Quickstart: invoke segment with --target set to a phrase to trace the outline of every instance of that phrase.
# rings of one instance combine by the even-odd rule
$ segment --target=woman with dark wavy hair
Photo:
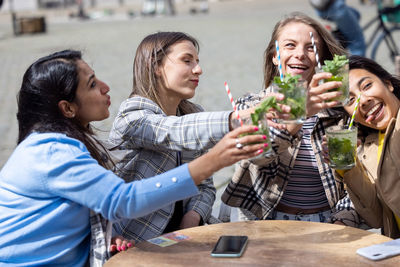
[[[384,235],[394,238],[400,238],[400,170],[399,166],[400,152],[400,79],[387,71],[374,61],[370,59],[358,56],[351,56],[349,64],[350,101],[344,108],[350,117],[353,113],[357,97],[361,95],[358,107],[355,114],[355,121],[360,133],[361,144],[358,148],[356,164],[351,170],[338,170],[346,185],[351,199],[357,211],[365,220],[368,225],[375,228],[381,228]]]
[[[50,264],[68,266],[83,266],[89,262],[89,253],[91,265],[102,264],[108,257],[108,243],[111,238],[102,232],[105,225],[103,220],[97,220],[100,215],[111,221],[142,216],[176,201],[196,195],[199,191],[196,186],[216,171],[241,159],[255,156],[263,146],[259,144],[251,145],[239,150],[236,146],[236,139],[241,134],[255,131],[254,126],[244,126],[229,133],[205,155],[162,174],[144,180],[126,183],[107,168],[113,165],[106,151],[93,135],[90,124],[93,121],[99,121],[108,117],[110,104],[109,87],[96,77],[95,73],[81,57],[81,52],[66,50],[41,58],[32,64],[24,74],[21,88],[18,95],[18,111],[17,115],[19,126],[18,145],[0,172],[0,261],[2,265],[19,266],[37,266]],[[251,135],[240,139],[247,143],[259,143],[263,141],[263,135]],[[120,239],[118,245],[126,246]]]

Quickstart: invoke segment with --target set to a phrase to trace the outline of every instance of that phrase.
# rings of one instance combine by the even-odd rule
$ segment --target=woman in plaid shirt
[[[199,46],[196,40],[184,33],[178,32],[160,32],[147,36],[141,43],[137,49],[134,62],[133,83],[133,89],[129,99],[125,100],[121,105],[109,136],[109,141],[122,150],[126,150],[127,154],[117,165],[117,174],[128,181],[144,179],[164,172],[198,157],[212,147],[232,128],[230,124],[231,111],[221,112],[200,112],[204,109],[186,100],[194,96],[202,70],[199,65],[198,50]],[[212,178],[210,177],[198,186],[200,193],[196,196],[168,205],[157,211],[140,218],[131,220],[122,220],[114,225],[114,230],[125,237],[139,242],[179,229],[197,226],[209,221],[216,192]],[[250,109],[242,112],[242,116],[248,116],[254,109]]]
[[[230,132],[206,154],[188,163],[148,179],[126,183],[108,169],[113,166],[112,161],[103,145],[95,138],[90,122],[104,120],[109,116],[110,97],[108,93],[111,89],[96,76],[91,67],[83,60],[79,51],[65,50],[40,58],[31,65],[24,74],[18,97],[18,145],[0,172],[0,266],[88,266],[101,266],[109,256],[108,249],[110,241],[125,250],[126,242],[118,238],[115,242],[111,240],[110,224],[105,220],[116,221],[122,218],[133,218],[143,216],[167,204],[196,195],[199,191],[196,185],[206,179],[214,172],[239,160],[257,155],[262,147],[263,135],[250,135],[238,138],[242,143],[257,143],[242,149],[237,148],[236,140],[240,134],[256,132],[255,126],[245,126]]]
[[[325,29],[318,22],[307,16],[299,13],[294,13],[283,19],[276,24],[269,43],[265,51],[264,80],[265,89],[257,94],[252,94],[237,100],[238,109],[245,109],[259,103],[271,89],[271,84],[274,77],[279,75],[278,66],[279,61],[276,53],[275,39],[279,44],[282,68],[283,74],[301,75],[308,83],[307,120],[302,124],[289,124],[284,131],[270,128],[275,156],[256,161],[243,160],[238,164],[233,177],[222,196],[223,202],[230,206],[241,208],[241,219],[266,219],[299,220],[322,222],[335,221],[358,227],[360,219],[352,207],[344,189],[342,182],[336,180],[331,169],[324,161],[321,151],[322,138],[327,127],[342,123],[342,114],[330,108],[337,106],[338,102],[329,100],[339,95],[338,91],[328,92],[333,89],[341,86],[341,82],[326,82],[320,85],[319,81],[330,78],[330,73],[315,73],[317,62],[310,36],[312,31],[321,61],[332,59],[334,54],[342,55],[346,53]]]

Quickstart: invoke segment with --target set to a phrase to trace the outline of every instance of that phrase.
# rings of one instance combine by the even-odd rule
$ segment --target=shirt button
[[[363,159],[366,159],[366,155],[363,155]]]
[[[177,178],[175,177],[174,177],[171,179],[173,183],[176,183],[177,182]]]
[[[156,185],[157,188],[160,188],[161,187],[161,183],[157,182]]]

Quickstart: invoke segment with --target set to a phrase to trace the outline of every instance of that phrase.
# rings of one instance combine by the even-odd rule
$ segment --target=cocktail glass
[[[338,106],[346,105],[348,103],[349,99],[349,65],[345,64],[338,70],[334,73],[332,73],[332,77],[328,79],[321,80],[320,83],[321,84],[325,82],[334,81],[338,81],[342,82],[342,86],[341,87],[329,90],[330,91],[341,91],[342,93],[341,95],[330,100],[333,101],[339,101],[340,103]],[[324,71],[317,68],[316,69],[316,73],[324,72]]]
[[[280,123],[284,123],[288,124],[292,123],[299,124],[303,123],[306,119],[306,113],[307,91],[307,81],[303,80],[299,80],[294,84],[286,84],[280,85],[276,83],[272,83],[272,88],[273,92],[281,93],[285,96],[284,100],[279,102],[279,103],[290,106],[291,110],[290,111],[290,117],[287,119],[276,119]]]
[[[352,126],[349,130],[347,126],[332,126],[327,129],[327,137],[329,154],[330,166],[335,169],[350,169],[355,166],[355,162],[357,146],[357,128]]]
[[[257,131],[250,133],[241,134],[240,137],[242,136],[251,135],[266,135],[266,139],[262,142],[268,144],[268,146],[263,149],[263,153],[260,154],[255,157],[251,158],[251,160],[253,159],[257,159],[270,156],[271,154],[272,156],[274,152],[271,145],[270,134],[269,129],[268,122],[265,116],[265,114],[263,114],[257,122],[253,122],[251,117],[242,118],[243,125],[253,125],[258,127],[258,131]],[[241,126],[239,121],[235,118],[232,122],[233,128],[236,128]],[[247,144],[242,144],[245,145],[249,145]]]

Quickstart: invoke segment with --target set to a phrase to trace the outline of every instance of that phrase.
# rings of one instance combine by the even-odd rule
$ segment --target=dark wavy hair
[[[18,144],[24,140],[30,133],[35,132],[43,133],[52,132],[62,133],[68,136],[79,140],[84,143],[93,158],[95,158],[103,167],[105,162],[104,154],[99,151],[98,146],[101,145],[98,141],[90,136],[93,132],[90,125],[87,127],[83,126],[77,119],[64,117],[58,106],[59,101],[64,100],[71,102],[75,100],[79,79],[79,69],[76,63],[82,59],[81,51],[65,50],[40,58],[28,67],[23,77],[21,88],[17,96],[18,107],[17,116],[19,129],[18,138]]]
[[[399,100],[400,98],[400,80],[398,76],[392,74],[387,71],[380,65],[376,62],[368,58],[363,57],[354,55],[349,58],[349,69],[363,69],[377,76],[383,83],[387,84],[390,82],[394,88],[393,93]]]

